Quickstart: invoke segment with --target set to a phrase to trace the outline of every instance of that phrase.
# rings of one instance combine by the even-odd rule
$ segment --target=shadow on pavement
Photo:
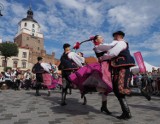
[[[93,106],[86,104],[87,105],[82,105],[83,101],[83,98],[81,103],[78,98],[67,98],[66,101],[67,105],[63,106],[59,105],[61,104],[61,96],[59,97],[53,95],[52,97],[52,95],[48,97],[47,94],[48,93],[46,89],[46,92],[40,92],[41,96],[37,96],[40,97],[50,102],[53,106],[50,109],[54,112],[52,113],[57,113],[61,114],[62,113],[67,114],[68,118],[69,116],[84,115],[88,115],[90,112],[98,114],[104,114],[106,113],[101,113],[100,108],[102,106],[99,106],[99,109],[97,109]],[[115,114],[117,114],[117,112],[112,112],[112,115],[105,115],[107,116],[111,116],[116,118]],[[33,95],[34,97],[35,93],[36,92],[26,92],[26,94]],[[55,93],[54,90],[53,93]],[[100,102],[102,101],[100,100],[99,100]],[[115,94],[110,94],[113,95]],[[80,95],[79,96],[80,98]]]
[[[93,106],[86,104],[87,105],[82,105],[81,101],[80,103],[78,99],[74,98],[67,98],[66,103],[67,101],[67,105],[63,106],[60,105],[61,101],[62,100],[58,97],[44,97],[44,99],[49,100],[53,103],[54,105],[56,101],[57,104],[59,105],[57,106],[58,105],[54,106],[53,104],[53,108],[52,106],[51,109],[54,113],[58,113],[61,114],[59,113],[69,114],[67,115],[68,117],[71,116],[82,115],[86,115],[86,116],[91,112],[97,114],[104,114],[106,113],[101,113],[100,110],[101,105],[100,107],[99,105],[99,110],[97,109]],[[115,114],[117,113],[115,112],[114,111],[112,115],[105,115],[107,116],[111,116],[116,118]],[[92,116],[94,116],[93,114]]]

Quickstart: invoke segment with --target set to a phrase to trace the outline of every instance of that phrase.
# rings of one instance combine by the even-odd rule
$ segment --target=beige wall
[[[28,64],[29,56],[29,49],[23,48],[19,48],[19,51],[18,56],[14,56],[9,58],[7,58],[7,67],[13,67],[11,68],[15,69],[13,66],[13,62],[15,61],[19,62],[17,64],[17,67],[21,69],[22,70],[27,70],[29,67],[29,62]],[[3,71],[4,67],[2,67],[2,62],[4,59],[4,57],[0,55],[0,71]],[[22,62],[25,62],[26,64],[26,68],[23,68],[22,66]],[[23,56],[23,52],[25,52],[26,53],[26,57]]]

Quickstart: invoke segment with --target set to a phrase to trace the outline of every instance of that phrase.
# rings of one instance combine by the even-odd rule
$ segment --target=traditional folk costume
[[[62,76],[61,76],[57,66],[53,64],[51,66],[52,82],[51,86],[48,87],[51,89],[53,89],[60,86],[61,88],[62,86]]]
[[[83,61],[86,60],[82,57],[81,57],[77,54],[73,52],[68,52],[70,53],[63,53],[63,55],[61,57],[60,62],[61,60],[60,68],[62,71],[62,77],[66,78],[67,81],[70,82],[68,78],[71,73],[72,72],[78,69],[78,68],[84,66],[81,64],[85,62]]]
[[[21,84],[20,79],[20,73],[21,75],[20,69],[19,71],[18,69],[14,71],[12,75],[14,78],[14,82],[13,80],[14,84],[14,88],[15,90],[19,90],[20,88],[20,82]]]
[[[4,77],[5,75],[5,82],[8,88],[13,88],[13,83],[11,77],[11,73],[9,72],[5,72]]]
[[[48,91],[48,96],[50,96],[50,90],[56,88],[58,84],[59,85],[62,85],[61,80],[61,79],[58,75],[58,71],[56,65],[54,65],[46,63],[41,63],[41,65],[43,68],[45,72],[42,74],[43,80],[44,85],[47,87]]]
[[[62,101],[61,105],[66,105],[65,100],[67,92],[67,89],[70,88],[71,90],[71,83],[69,79],[69,75],[80,67],[84,66],[81,64],[84,63],[85,58],[84,60],[84,58],[79,56],[77,53],[73,52],[69,52],[71,51],[67,52],[64,52],[62,55],[60,60],[61,62],[59,66],[59,70],[62,70],[62,81],[63,85],[62,92]],[[70,44],[64,44],[63,47],[64,51],[70,47]]]
[[[93,92],[97,91],[101,93],[102,95],[102,105],[101,109],[102,113],[103,111],[107,113],[107,114],[111,114],[107,108],[107,96],[112,90],[112,86],[111,75],[109,67],[109,63],[106,61],[99,63],[98,62],[96,63],[88,64],[83,67],[82,67],[74,73],[72,73],[69,77],[72,83],[76,85],[80,90],[82,94],[86,94],[88,92]],[[95,46],[94,50],[97,56],[98,57],[103,56],[104,52],[105,51],[99,50],[98,50],[95,48],[101,44],[96,44],[96,42],[94,42]],[[109,45],[108,48],[109,49],[110,49]],[[106,47],[105,50],[106,51],[107,51]]]
[[[121,41],[113,41],[112,44],[113,45],[111,49],[108,50],[108,52],[104,53],[105,54],[101,57],[99,58],[102,60],[111,60],[111,64],[113,76],[112,80],[113,86],[113,90],[120,103],[121,107],[123,112],[121,116],[117,117],[120,119],[127,119],[131,118],[131,114],[125,98],[125,96],[135,92],[128,88],[129,83],[131,79],[131,76],[130,67],[134,66],[135,64],[134,58],[130,55],[128,43],[126,42],[122,39]],[[121,32],[117,32],[113,35],[117,34],[125,36],[124,35],[124,33],[120,31]],[[96,49],[98,50],[102,48],[101,46],[98,46]],[[150,99],[147,95],[147,99],[149,100]],[[108,45],[107,46],[106,44],[106,48],[108,48]],[[146,93],[145,95],[143,94],[146,98]],[[105,46],[103,46],[104,49],[105,47]]]
[[[75,84],[78,88],[79,90],[80,88],[81,93],[86,92],[95,91],[104,92],[106,94],[110,93],[112,90],[112,85],[111,78],[109,70],[108,72],[109,68],[108,63],[105,62],[100,64],[100,63],[97,62],[97,63],[88,64],[82,67],[75,72],[69,75],[69,78],[73,84]]]
[[[37,58],[38,62],[33,66],[32,71],[32,72],[36,74],[36,94],[34,95],[39,96],[40,96],[39,91],[41,87],[41,85],[43,82],[43,78],[42,73],[43,75],[44,71],[43,67],[42,67],[40,62],[38,61],[40,61],[44,58],[40,57],[39,57]]]
[[[26,70],[28,71],[24,73],[24,77],[25,81],[24,79],[25,85],[26,90],[29,90],[31,87],[32,78],[31,80],[32,76],[32,73],[31,75],[30,70]]]

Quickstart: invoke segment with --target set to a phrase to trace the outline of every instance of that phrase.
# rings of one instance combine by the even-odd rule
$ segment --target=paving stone
[[[65,106],[60,106],[61,98],[61,94],[59,90],[52,91],[52,95],[49,97],[46,96],[47,90],[41,90],[40,93],[44,95],[37,97],[34,96],[35,92],[34,90],[27,91],[23,90],[19,91],[9,90],[5,90],[0,93],[0,124],[152,124],[158,124],[160,121],[159,113],[160,111],[160,104],[159,106],[160,97],[153,97],[153,101],[147,101],[141,96],[126,97],[132,114],[132,119],[126,121],[117,119],[116,116],[121,115],[122,111],[120,107],[119,103],[117,99],[113,93],[109,94],[108,99],[108,109],[114,114],[110,116],[100,112],[101,102],[101,97],[98,93],[86,94],[87,100],[87,105],[82,105],[83,101],[80,97],[80,94],[78,90],[72,90],[72,94],[67,96],[67,101],[66,99],[67,105]]]

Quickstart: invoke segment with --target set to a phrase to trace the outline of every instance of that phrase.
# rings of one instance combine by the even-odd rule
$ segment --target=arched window
[[[26,68],[26,62],[24,61],[22,61],[22,68]]]
[[[2,60],[2,67],[5,67],[5,65],[7,66],[7,60],[5,64],[5,62],[5,60]]]
[[[27,52],[23,52],[22,54],[22,58],[27,58]]]
[[[27,24],[27,23],[25,23],[24,25],[26,28]]]
[[[17,68],[18,64],[18,62],[17,61],[13,61],[13,68]]]
[[[34,26],[36,25],[32,24],[32,28],[36,27]]]

